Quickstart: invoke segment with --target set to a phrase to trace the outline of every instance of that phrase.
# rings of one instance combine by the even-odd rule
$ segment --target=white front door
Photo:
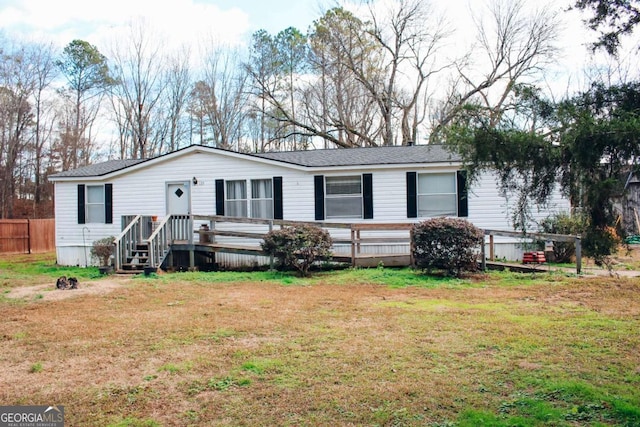
[[[190,214],[190,187],[188,182],[176,182],[172,183],[167,183],[167,214],[169,215],[173,214],[178,215],[186,215]]]

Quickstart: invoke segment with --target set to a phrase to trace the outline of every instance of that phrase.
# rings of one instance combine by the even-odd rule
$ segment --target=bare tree
[[[363,145],[391,145],[397,143],[407,143],[415,139],[426,112],[426,84],[428,80],[451,64],[442,65],[437,54],[447,33],[443,21],[434,17],[424,1],[418,0],[398,0],[387,10],[375,9],[372,2],[368,2],[368,21],[363,21],[351,13],[339,8],[331,9],[315,23],[309,38],[311,54],[309,60],[312,76],[303,80],[299,74],[297,85],[274,87],[257,79],[262,94],[271,107],[271,118],[281,124],[281,129],[289,125],[296,135],[321,138],[340,147]],[[292,106],[302,110],[305,114],[297,114]]]
[[[56,66],[53,44],[34,44],[31,48],[29,54],[29,60],[35,68],[35,85],[33,93],[34,127],[32,141],[33,194],[34,212],[38,211],[39,206],[43,200],[45,192],[51,197],[53,191],[43,191],[45,187],[51,185],[46,182],[47,171],[50,167],[50,162],[47,162],[48,155],[46,147],[52,143],[52,136],[55,119],[55,105],[46,92],[50,89],[53,80],[57,77],[58,71]]]
[[[162,147],[162,151],[173,151],[179,148],[186,142],[189,135],[189,128],[186,119],[186,110],[189,100],[192,83],[191,79],[190,54],[190,50],[185,46],[173,55],[168,58],[168,69],[166,73],[166,84],[165,99],[166,121],[168,128],[167,143],[166,147]]]
[[[216,46],[212,42],[203,55],[203,67],[202,78],[195,83],[191,98],[192,104],[190,109],[196,122],[199,123],[200,141],[206,144],[210,143],[215,146],[230,149],[240,149],[244,134],[244,125],[247,106],[247,97],[246,90],[247,74],[238,51]]]
[[[489,7],[489,21],[476,17],[476,25],[478,33],[477,44],[473,49],[475,55],[457,64],[457,75],[448,98],[443,105],[431,135],[431,141],[437,141],[442,130],[473,104],[475,108],[487,117],[489,126],[495,126],[506,109],[510,108],[509,102],[519,84],[530,82],[539,76],[544,67],[554,59],[557,53],[558,21],[553,11],[545,7],[531,13],[527,13],[524,2],[520,0],[495,0]]]
[[[8,43],[3,46],[0,64],[0,218],[13,218],[17,186],[17,181],[21,174],[21,163],[28,141],[30,127],[33,119],[33,113],[30,99],[36,87],[36,72],[32,62],[28,60],[28,51],[26,45],[19,45],[15,46]]]
[[[375,102],[366,89],[359,81],[351,70],[356,65],[358,69],[376,69],[375,64],[370,62],[375,55],[369,54],[376,49],[371,39],[368,43],[362,36],[366,24],[350,12],[340,8],[335,8],[328,11],[314,23],[309,39],[310,43],[310,68],[319,77],[305,89],[303,105],[309,122],[323,134],[333,134],[336,138],[338,147],[346,147],[374,145],[380,134],[380,127]]]
[[[392,145],[396,142],[394,112],[399,109],[401,131],[401,143],[406,144],[417,137],[417,129],[424,116],[416,113],[426,81],[435,74],[449,67],[451,64],[440,64],[436,56],[445,38],[449,35],[444,21],[436,16],[435,12],[429,8],[429,3],[421,0],[400,0],[395,2],[388,12],[381,15],[370,5],[371,26],[368,32],[378,44],[381,50],[381,64],[385,73],[380,75],[379,80],[369,78],[356,68],[353,69],[375,99],[380,111],[384,126],[383,145]]]
[[[159,125],[155,121],[159,112],[159,103],[165,89],[165,82],[162,78],[165,58],[161,52],[162,44],[160,38],[155,36],[143,21],[130,22],[128,38],[116,41],[111,56],[115,64],[113,72],[118,82],[113,88],[112,94],[113,98],[112,103],[117,124],[121,127],[119,133],[121,140],[121,153],[134,158],[144,158],[155,153],[150,147],[154,126]]]

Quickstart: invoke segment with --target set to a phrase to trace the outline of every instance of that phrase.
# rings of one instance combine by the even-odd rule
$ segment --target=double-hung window
[[[113,186],[111,183],[99,184],[101,185],[91,184],[77,184],[77,224],[94,223],[113,224]]]
[[[105,189],[104,185],[86,185],[85,209],[86,221],[88,223],[105,223]]]
[[[348,176],[325,177],[325,206],[327,219],[338,218],[363,218],[363,202],[362,179],[362,175]]]
[[[258,179],[249,181],[243,180],[233,180],[225,181],[225,214],[229,216],[272,219],[274,215],[274,207],[272,179]],[[250,192],[248,192],[248,183],[250,186]]]
[[[271,179],[259,179],[257,180],[251,180],[251,193],[250,216],[252,218],[274,219],[273,210],[274,205],[273,200],[273,188]]]
[[[225,206],[225,211],[226,215],[236,217],[248,217],[247,200],[246,180],[231,180],[225,182],[226,186],[225,197],[226,195]]]
[[[457,216],[456,172],[446,173],[426,173],[418,174],[417,192],[418,217],[424,217],[449,216]]]

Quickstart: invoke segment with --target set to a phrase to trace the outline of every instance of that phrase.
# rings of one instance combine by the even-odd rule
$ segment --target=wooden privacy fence
[[[55,219],[8,219],[6,220],[0,220],[0,253],[38,253],[47,252],[55,250]]]

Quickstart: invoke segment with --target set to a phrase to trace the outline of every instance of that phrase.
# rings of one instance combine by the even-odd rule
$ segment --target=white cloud
[[[33,38],[50,40],[60,46],[64,46],[77,37],[97,45],[107,42],[111,34],[116,34],[131,21],[143,17],[146,22],[159,33],[163,34],[171,45],[187,44],[196,45],[196,40],[205,35],[219,41],[232,44],[241,42],[245,34],[249,29],[249,15],[236,7],[224,10],[215,5],[202,3],[191,0],[173,0],[167,1],[147,0],[112,0],[108,2],[88,2],[84,0],[23,0],[0,4],[0,27],[11,33],[16,33]]]

